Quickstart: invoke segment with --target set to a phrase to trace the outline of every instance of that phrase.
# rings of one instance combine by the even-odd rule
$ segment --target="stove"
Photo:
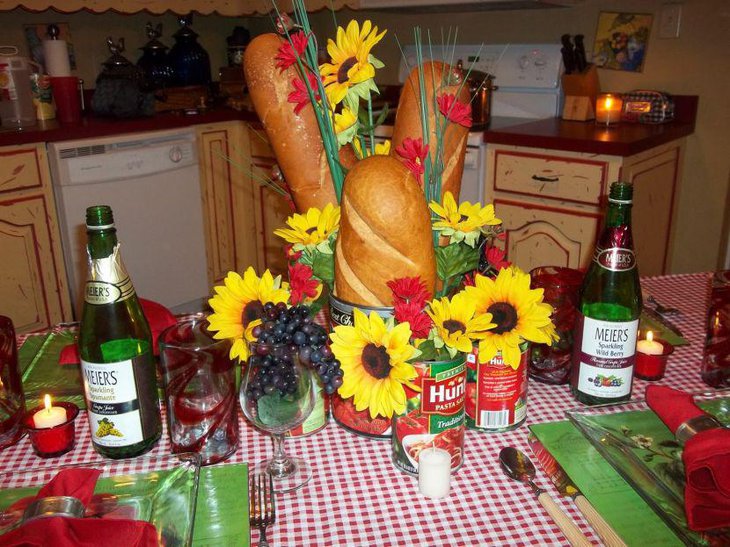
[[[563,69],[560,44],[482,44],[447,46],[436,45],[423,47],[424,56],[453,64],[462,59],[464,67],[494,75],[494,84],[497,88],[493,91],[491,101],[491,120],[487,126],[473,127],[467,141],[467,149],[461,188],[460,201],[484,202],[484,184],[486,169],[486,144],[484,140],[484,131],[490,128],[505,127],[535,120],[560,116],[563,96],[560,81]],[[401,86],[416,63],[416,49],[414,45],[405,45],[399,69],[399,79]],[[376,129],[376,140],[381,141],[392,136],[392,126],[386,123]]]

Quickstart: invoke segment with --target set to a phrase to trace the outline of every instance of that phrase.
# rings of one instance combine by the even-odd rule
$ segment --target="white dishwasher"
[[[61,229],[64,259],[76,318],[80,319],[83,302],[83,289],[87,273],[85,214],[86,207],[99,204],[108,205],[112,208],[124,263],[131,277],[138,295],[173,308],[201,299],[209,294],[202,198],[195,134],[192,130],[186,129],[51,143],[49,149],[55,196]]]

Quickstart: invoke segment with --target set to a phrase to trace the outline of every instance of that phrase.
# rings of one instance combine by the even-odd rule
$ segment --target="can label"
[[[414,363],[419,377],[414,381],[421,389],[420,393],[407,389],[406,413],[392,418],[393,428],[392,443],[394,464],[401,470],[414,475],[418,474],[418,461],[421,450],[430,447],[442,448],[451,454],[451,471],[459,470],[463,462],[464,432],[464,412],[466,369],[463,357],[448,361]]]
[[[362,436],[380,439],[390,439],[391,435],[391,420],[382,416],[370,417],[369,410],[365,409],[360,411],[356,410],[352,398],[344,399],[336,393],[331,396],[332,413],[336,422],[349,431]]]
[[[298,426],[290,430],[286,434],[287,437],[302,437],[311,435],[325,428],[328,423],[330,411],[330,403],[329,398],[324,392],[322,387],[319,385],[315,392],[315,397],[313,410],[306,420]]]
[[[467,357],[466,411],[466,425],[471,429],[497,432],[517,428],[527,417],[527,343],[522,349],[519,365],[516,370],[504,363],[500,352],[487,362],[480,362],[476,346]]]

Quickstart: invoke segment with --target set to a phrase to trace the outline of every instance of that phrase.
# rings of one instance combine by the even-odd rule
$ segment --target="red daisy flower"
[[[280,46],[277,54],[275,57],[276,63],[276,67],[282,71],[297,63],[297,58],[303,58],[309,39],[309,35],[302,32],[296,32],[289,35],[290,40],[284,40]]]
[[[415,277],[406,277],[393,280],[387,282],[387,286],[391,289],[395,301],[401,301],[414,303],[423,308],[430,295],[426,288],[425,283],[417,276]]]
[[[454,94],[444,94],[436,98],[440,113],[446,117],[450,121],[466,127],[472,127],[471,108],[470,104],[465,104],[457,100]]]
[[[421,176],[425,169],[424,165],[429,149],[428,145],[423,145],[422,138],[413,139],[411,138],[405,138],[401,146],[396,148],[396,152],[400,157],[404,159],[404,163],[416,178],[420,185],[422,182]]]
[[[491,247],[486,248],[485,257],[488,263],[494,268],[498,270],[509,267],[512,264],[506,260],[505,261],[506,251],[500,249],[494,246],[489,246]]]
[[[422,339],[427,338],[433,324],[431,319],[424,310],[422,303],[411,301],[400,301],[395,304],[394,309],[394,318],[399,323],[408,322],[410,326],[413,338]]]
[[[293,251],[293,244],[285,244],[284,249],[287,260],[291,262],[297,262],[302,255],[302,251]]]
[[[474,272],[470,272],[465,274],[463,280],[463,284],[465,287],[468,286],[475,286],[475,276]]]
[[[299,304],[307,298],[313,299],[317,297],[320,282],[313,276],[313,271],[311,267],[300,263],[296,263],[288,267],[289,278],[290,300],[293,305]]]
[[[309,96],[307,88],[302,79],[296,78],[291,81],[294,88],[294,90],[288,95],[287,102],[295,104],[294,111],[296,115],[306,106],[310,104]],[[317,77],[308,71],[307,76],[309,82],[309,86],[313,89],[315,96],[315,100],[319,101],[320,97],[318,91],[318,86]]]

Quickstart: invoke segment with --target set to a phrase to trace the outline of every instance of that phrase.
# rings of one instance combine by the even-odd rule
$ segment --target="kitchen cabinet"
[[[634,183],[633,230],[638,267],[642,275],[659,275],[667,271],[671,257],[672,225],[679,187],[684,149],[684,139],[678,139],[627,157],[499,144],[487,144],[487,165],[485,185],[486,202],[494,202],[497,216],[503,219],[506,236],[504,242],[508,258],[527,271],[537,266],[550,265],[584,268],[588,266],[601,225],[609,187],[615,180],[625,180]]]
[[[44,144],[0,147],[0,262],[2,266],[0,277],[0,313],[11,317],[17,332],[22,333],[48,328],[60,322],[71,320],[72,315],[67,280],[61,248],[61,243],[51,184],[50,173]]]

